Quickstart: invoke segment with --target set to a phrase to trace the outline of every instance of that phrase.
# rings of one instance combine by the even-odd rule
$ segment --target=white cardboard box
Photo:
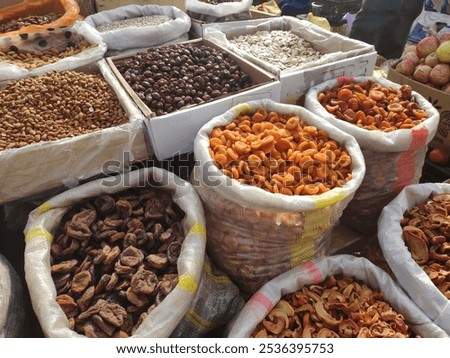
[[[301,20],[290,16],[281,16],[276,18],[245,21],[239,22],[239,27],[234,23],[219,23],[212,26],[204,27],[203,34],[205,38],[221,45],[229,50],[238,54],[266,70],[277,75],[281,83],[281,103],[295,104],[307,91],[310,87],[326,80],[341,76],[364,76],[371,75],[375,66],[377,54],[373,46],[324,29],[305,20]],[[271,31],[278,30],[292,31],[312,44],[315,49],[323,52],[327,56],[313,63],[307,63],[296,69],[282,71],[267,62],[258,59],[252,55],[241,51],[231,44],[228,39],[237,35],[254,33],[258,31]]]
[[[206,23],[203,21],[197,19],[191,18],[191,25],[190,34],[193,39],[199,38],[203,38],[205,28],[211,27],[222,28],[223,25],[225,29],[226,28],[236,28],[245,25],[251,24],[255,26],[268,20],[265,18],[260,18],[244,20],[232,21],[220,22]]]
[[[114,63],[130,56],[116,56],[107,58],[108,63],[127,91],[147,118],[144,122],[145,131],[150,149],[154,153],[158,160],[168,159],[176,155],[191,152],[193,148],[194,139],[199,129],[212,118],[223,113],[237,104],[257,99],[268,98],[279,102],[280,96],[281,84],[273,75],[257,67],[248,61],[234,54],[229,53],[250,77],[255,85],[250,88],[222,98],[157,117],[137,96],[118,71]],[[195,44],[202,44],[219,49],[225,50],[219,46],[208,41],[200,39],[188,42]]]
[[[110,170],[117,171],[132,160],[141,160],[149,157],[142,129],[143,116],[130,100],[104,60],[98,62],[98,69],[116,93],[129,119],[129,123],[70,138],[66,138],[49,142],[34,143],[21,148],[0,151],[0,204],[36,196],[59,187],[76,185],[79,180],[83,180]],[[126,153],[130,153],[131,157]]]

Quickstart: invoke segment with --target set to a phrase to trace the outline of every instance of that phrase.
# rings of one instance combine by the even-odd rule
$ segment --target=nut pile
[[[178,282],[177,263],[184,237],[181,221],[185,213],[174,203],[169,193],[160,189],[149,188],[147,189],[132,189],[119,194],[100,196],[74,208],[65,215],[56,234],[51,249],[52,264],[51,271],[57,292],[56,300],[68,318],[70,328],[81,334],[94,338],[113,337],[117,338],[131,336],[147,316],[174,289]]]
[[[16,31],[24,27],[31,25],[43,25],[51,23],[58,19],[63,15],[55,13],[50,13],[45,15],[33,15],[25,17],[14,19],[4,23],[0,24],[0,33],[5,33],[9,32]]]
[[[116,30],[124,28],[133,27],[156,26],[172,20],[173,19],[165,15],[150,15],[148,16],[144,16],[131,18],[105,23],[98,26],[96,28],[99,32],[103,32]]]
[[[64,58],[76,55],[88,49],[96,46],[97,45],[92,45],[88,42],[83,40],[76,43],[71,43],[61,51],[56,47],[45,49],[41,51],[26,51],[15,48],[12,50],[5,52],[0,51],[0,62],[6,62],[14,64],[24,68],[30,70],[52,63],[56,62]]]
[[[229,42],[243,51],[254,56],[259,59],[279,68],[281,70],[295,68],[301,65],[319,60],[324,54],[314,49],[312,44],[290,31],[276,30],[272,31],[258,31],[252,34],[242,35],[237,36],[229,40]]]
[[[134,56],[116,64],[116,66],[127,82],[145,104],[158,116],[173,112],[185,107],[207,102],[221,96],[233,93],[251,86],[251,79],[240,67],[228,53],[204,45],[198,46],[182,44],[148,49],[145,53],[139,53]]]
[[[322,284],[305,287],[299,291],[283,296],[274,308],[251,334],[251,338],[265,338],[269,337],[282,338],[407,338],[417,337],[411,331],[402,314],[394,311],[390,304],[383,299],[383,292],[370,289],[366,284],[349,277],[340,278],[336,276],[330,276]]]
[[[427,113],[418,104],[409,85],[403,85],[398,89],[394,87],[384,87],[379,83],[368,80],[361,83],[351,83],[337,86],[323,92],[318,95],[318,100],[323,107],[337,118],[367,130],[381,130],[385,132],[390,132],[399,129],[408,129],[412,128],[428,118]]]
[[[11,82],[0,90],[0,150],[22,147],[33,143],[55,140],[92,132],[105,128],[127,123],[128,119],[113,90],[101,75],[72,71],[57,71],[35,77],[31,77]]]
[[[254,113],[243,113],[226,126],[214,128],[210,135],[210,154],[216,165],[226,175],[244,184],[256,186],[272,193],[280,193],[288,195],[314,195],[323,193],[335,187],[342,187],[352,177],[351,170],[352,159],[346,151],[335,141],[330,139],[327,132],[306,124],[304,120],[293,114],[281,114],[274,112],[269,112],[264,108],[260,108]]]
[[[427,202],[417,206],[412,209],[405,212],[404,218],[401,222],[404,241],[410,252],[412,257],[417,263],[427,274],[431,280],[442,293],[450,300],[450,198],[450,194],[445,194],[432,195]]]

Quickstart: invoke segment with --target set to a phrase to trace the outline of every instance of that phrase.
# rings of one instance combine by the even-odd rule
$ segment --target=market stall
[[[442,337],[448,338],[450,227],[450,158],[449,134],[450,25],[405,48],[400,58],[389,62],[377,56],[374,46],[321,26],[320,13],[302,17],[258,14],[258,19],[252,19],[249,1],[100,1],[50,0],[42,1],[8,1],[0,5],[0,274],[0,336],[121,338],[280,337]]]

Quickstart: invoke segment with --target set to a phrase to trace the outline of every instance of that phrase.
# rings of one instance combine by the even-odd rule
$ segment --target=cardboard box
[[[234,54],[229,54],[249,76],[255,85],[237,93],[202,104],[157,117],[137,96],[116,68],[115,64],[132,55],[110,57],[106,60],[121,83],[140,109],[147,118],[144,122],[148,143],[152,151],[159,160],[167,159],[179,154],[187,153],[192,151],[195,137],[199,129],[206,123],[214,117],[222,114],[227,110],[239,103],[257,99],[268,98],[279,102],[281,85],[273,75],[258,68],[249,62]],[[199,39],[187,42],[199,46],[203,44],[207,46],[226,51],[221,47],[206,40]]]
[[[112,171],[118,172],[121,167],[128,165],[131,160],[141,160],[149,157],[142,128],[143,117],[139,110],[130,103],[125,104],[126,100],[131,102],[104,60],[102,60],[95,72],[100,71],[106,80],[115,91],[130,120],[127,124],[73,137],[50,142],[34,143],[21,148],[0,151],[0,204],[37,196],[45,192],[65,186],[75,186],[79,180],[84,180],[96,175]]]
[[[275,14],[269,13],[265,11],[262,11],[250,8],[250,14],[252,19],[256,19],[265,18],[263,19],[277,17],[281,16],[279,14]]]
[[[392,68],[389,68],[387,78],[392,81],[401,84],[406,84],[411,86],[413,90],[425,97],[440,113],[440,121],[436,135],[429,145],[431,148],[438,147],[443,149],[450,150],[450,95],[421,83],[401,74]]]
[[[219,22],[207,23],[203,21],[197,19],[191,18],[191,29],[190,31],[191,39],[203,38],[203,35],[206,28],[213,27],[222,28],[223,25],[225,29],[226,28],[234,28],[249,25],[257,26],[259,24],[267,21],[267,18],[259,18],[233,21]]]
[[[95,4],[96,6],[97,12],[108,10],[123,6],[132,4],[137,5],[149,5],[170,6],[174,6],[186,12],[185,0],[95,0]]]
[[[278,30],[291,31],[312,44],[315,49],[327,55],[328,59],[322,59],[314,63],[303,64],[299,69],[282,70],[249,54],[241,53],[244,57],[258,66],[277,75],[281,83],[281,103],[294,104],[305,94],[309,88],[324,81],[340,76],[370,76],[374,70],[377,54],[373,46],[324,29],[305,20],[301,20],[290,16],[281,16],[276,18],[252,20],[240,23],[240,28],[230,23],[222,23],[205,29],[204,36],[208,39],[225,47],[231,51],[235,51],[234,47],[227,39],[242,34],[250,34],[260,31],[267,31]]]

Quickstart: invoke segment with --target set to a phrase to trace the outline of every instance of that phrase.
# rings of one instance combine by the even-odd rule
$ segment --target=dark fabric
[[[363,41],[374,45],[379,54],[387,59],[399,58],[401,55],[407,40],[410,30],[412,24],[422,11],[425,0],[364,0],[361,10],[357,14],[353,23],[349,37]]]

